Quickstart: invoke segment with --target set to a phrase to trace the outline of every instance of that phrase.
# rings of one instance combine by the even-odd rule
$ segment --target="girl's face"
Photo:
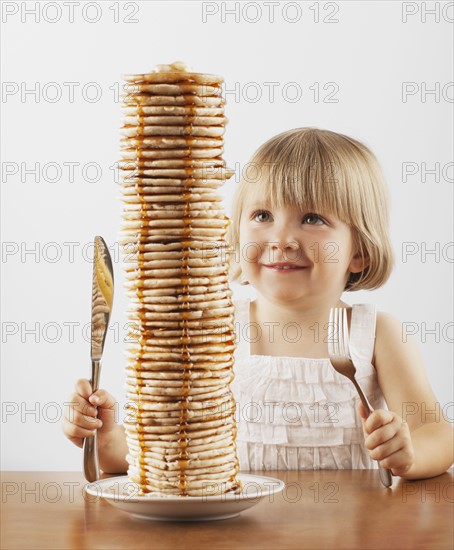
[[[360,272],[365,267],[362,260],[355,256],[356,252],[350,227],[333,216],[326,213],[307,211],[294,207],[280,207],[272,208],[258,197],[248,197],[245,202],[240,221],[240,265],[245,278],[263,295],[270,300],[294,304],[300,300],[315,299],[337,300],[345,288],[350,272]]]

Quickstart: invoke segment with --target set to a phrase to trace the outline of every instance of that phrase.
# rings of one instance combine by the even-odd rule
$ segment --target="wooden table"
[[[266,499],[234,519],[208,522],[155,522],[136,519],[100,499],[90,502],[83,490],[85,482],[81,473],[23,472],[1,473],[2,490],[1,549],[20,549],[175,549],[318,549],[452,549],[454,545],[453,528],[454,475],[452,471],[430,480],[407,482],[395,478],[392,490],[381,487],[377,470],[366,471],[328,471],[268,472],[264,474],[283,479],[287,484],[285,491],[272,499]]]

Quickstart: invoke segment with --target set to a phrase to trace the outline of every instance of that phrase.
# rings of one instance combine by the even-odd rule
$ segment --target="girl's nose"
[[[272,237],[274,242],[272,244],[275,248],[279,248],[282,250],[289,250],[296,249],[300,248],[300,244],[297,238],[296,231],[295,227],[290,223],[283,223],[276,226],[275,231]]]
[[[301,245],[298,239],[297,230],[292,223],[287,221],[286,223],[276,224],[272,235],[270,235],[270,248],[275,251],[280,251],[280,253],[293,254],[301,249]]]
[[[271,247],[275,249],[286,250],[296,250],[300,248],[298,241],[294,240],[280,239],[282,240],[277,240],[273,241],[270,243]]]
[[[295,262],[301,260],[302,251],[299,242],[295,239],[289,238],[284,239],[280,239],[270,243],[269,256],[269,262],[278,261],[282,261]]]

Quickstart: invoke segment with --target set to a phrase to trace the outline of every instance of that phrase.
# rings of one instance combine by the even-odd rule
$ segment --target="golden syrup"
[[[191,366],[192,366],[189,349],[186,345],[182,345],[181,351],[183,380],[180,407],[179,432],[179,455],[178,459],[179,469],[179,487],[182,495],[187,495],[187,483],[186,470],[189,458],[188,445],[188,417],[189,395],[191,387]],[[183,323],[182,338],[188,338],[187,326]]]
[[[143,109],[141,101],[139,99],[137,106],[137,115],[138,119],[137,130],[137,135],[143,137],[144,133],[144,122]]]
[[[191,388],[191,372],[192,364],[190,350],[190,338],[188,327],[190,304],[190,272],[189,261],[192,229],[191,204],[192,195],[191,190],[193,167],[186,167],[183,194],[184,205],[183,218],[183,238],[181,242],[182,259],[181,266],[181,289],[182,301],[180,311],[182,331],[181,336],[182,387],[180,403],[179,448],[179,488],[182,495],[187,495],[187,480],[186,471],[189,459],[188,440],[188,416],[189,396]],[[191,136],[192,132],[193,114],[186,115],[187,130],[184,134]],[[188,144],[187,155],[188,160],[192,161],[192,150],[190,137],[185,137]]]
[[[143,286],[144,270],[143,245],[146,243],[148,234],[145,222],[147,215],[147,205],[142,193],[142,187],[136,183],[135,188],[141,207],[140,211],[141,225],[136,245],[138,250],[138,271],[137,296],[139,300],[139,306],[137,311],[138,319],[138,326],[137,335],[140,348],[138,354],[135,371],[136,375],[137,395],[137,428],[139,443],[139,451],[138,464],[140,483],[140,488],[142,493],[148,492],[147,485],[145,465],[145,451],[146,445],[143,433],[143,420],[141,410],[141,389],[144,385],[141,362],[143,357],[146,340],[143,329],[145,318],[145,311],[143,297]],[[143,115],[142,104],[139,100],[138,105],[138,134],[143,137]]]

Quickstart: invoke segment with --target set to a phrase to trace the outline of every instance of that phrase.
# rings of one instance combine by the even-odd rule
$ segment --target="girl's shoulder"
[[[404,330],[402,322],[392,315],[386,312],[381,311],[377,311],[376,320],[376,336],[381,339],[388,340],[394,340],[397,336],[400,340],[405,339],[404,334]]]
[[[402,349],[405,345],[411,341],[411,337],[406,331],[402,322],[392,315],[386,312],[381,311],[377,311],[376,318],[376,334],[374,354],[374,365],[376,359],[383,355],[383,351],[386,349],[388,351]]]

